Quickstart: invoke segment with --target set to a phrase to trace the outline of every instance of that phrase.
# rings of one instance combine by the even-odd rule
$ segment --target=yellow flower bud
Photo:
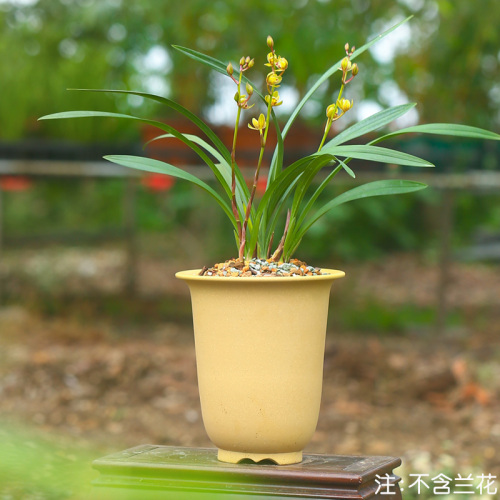
[[[247,65],[249,69],[250,68],[253,67],[255,62],[253,58],[251,59],[250,60]]]
[[[351,69],[351,63],[348,57],[344,57],[341,62],[341,68],[343,72],[347,71]]]
[[[283,71],[287,69],[288,65],[288,60],[282,57],[279,57],[277,61],[275,62],[276,68]]]
[[[327,118],[331,120],[335,117],[336,113],[336,108],[338,107],[334,104],[330,104],[327,108],[326,113]]]
[[[234,71],[233,68],[232,64],[230,62],[227,66],[226,70],[228,74],[228,75],[232,76]]]
[[[283,102],[284,101],[279,101],[279,95],[278,91],[274,91],[272,95],[273,96],[267,95],[265,96],[265,100],[268,105],[270,100],[271,100],[271,106],[273,107],[280,106]]]
[[[272,87],[277,87],[281,83],[282,77],[279,75],[275,73],[272,72],[268,74],[266,80],[267,84]]]
[[[358,70],[358,66],[355,62],[353,65],[352,63],[352,75],[355,76],[358,74],[359,68]]]
[[[273,48],[274,44],[273,38],[269,35],[268,34],[267,41],[267,46],[271,49]]]
[[[351,109],[353,105],[353,101],[352,100],[350,101],[347,99],[343,98],[338,101],[338,106],[344,113]]]
[[[264,65],[267,66],[272,67],[274,64],[275,57],[276,57],[273,52],[269,52],[267,55],[267,59],[268,63]]]
[[[244,66],[245,64],[245,57],[241,57],[239,62],[240,66]]]
[[[246,90],[249,96],[251,96],[252,95],[254,90],[252,86],[248,83],[246,83]]]
[[[237,91],[234,96],[234,101],[238,103],[240,98],[240,95]]]

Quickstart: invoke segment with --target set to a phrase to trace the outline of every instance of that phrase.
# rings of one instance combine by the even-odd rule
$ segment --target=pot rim
[[[317,281],[326,280],[332,280],[341,278],[345,276],[345,271],[323,268],[320,269],[325,274],[310,276],[271,277],[255,276],[244,277],[210,276],[199,276],[201,269],[196,269],[180,271],[175,274],[176,278],[186,281],[209,281],[229,283],[236,283],[249,282],[253,283],[260,282],[278,283],[291,282]]]

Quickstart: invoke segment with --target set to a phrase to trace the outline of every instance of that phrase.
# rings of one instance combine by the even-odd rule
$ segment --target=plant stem
[[[281,239],[277,248],[271,257],[271,260],[274,261],[278,260],[281,256],[282,254],[284,249],[284,245],[288,231],[290,222],[290,220],[291,212],[289,208],[287,211],[287,216],[283,235]]]
[[[239,260],[244,261],[244,256],[246,241],[246,232],[251,211],[251,209],[254,199],[257,187],[258,180],[267,138],[272,107],[272,92],[274,88],[273,86],[269,100],[267,112],[266,123],[264,134],[260,133],[261,141],[261,145],[257,167],[255,171],[254,178],[249,200],[246,208],[244,221],[241,232],[239,255]]]
[[[241,112],[241,108],[242,107],[238,106],[236,119],[234,131],[232,148],[231,155],[231,205],[233,214],[236,220],[238,233],[238,242],[241,243],[242,239],[242,229],[240,217],[237,206],[236,199],[236,180],[235,175],[236,163],[235,159],[236,153],[236,149],[237,137]],[[241,70],[238,83],[238,95],[240,95],[241,80],[242,76]]]
[[[328,118],[327,123],[325,127],[325,131],[319,147],[317,151],[318,152],[320,152],[324,144],[330,130],[332,124],[335,118],[338,108],[338,103],[342,96],[342,95],[345,85],[346,84],[342,83],[339,92],[337,99],[335,103],[335,107],[333,112],[332,114],[332,118]]]

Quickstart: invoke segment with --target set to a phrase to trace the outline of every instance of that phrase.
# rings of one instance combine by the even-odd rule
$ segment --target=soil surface
[[[466,312],[459,327],[435,335],[432,328],[396,334],[388,331],[381,334],[343,329],[328,332],[326,348],[322,405],[317,431],[305,452],[336,454],[364,454],[402,456],[406,473],[436,474],[444,470],[463,475],[489,473],[500,476],[500,377],[499,314],[500,280],[498,267],[454,265],[449,293],[450,306]],[[67,438],[79,443],[89,443],[110,452],[145,443],[185,446],[211,446],[203,428],[198,397],[192,328],[189,322],[152,317],[123,324],[111,316],[70,310],[54,317],[33,306],[29,300],[16,299],[0,308],[0,414],[4,423],[29,426],[56,440]],[[433,306],[438,268],[424,265],[410,255],[381,262],[344,269],[352,281],[333,292],[333,304],[342,302],[342,295],[370,295],[393,307],[410,302],[420,306]],[[120,280],[115,270],[123,257],[120,253],[87,255],[86,269],[81,274],[66,262],[66,270],[50,291],[57,296],[58,287],[80,292],[105,288],[110,294]],[[188,300],[187,290],[172,278],[157,278],[168,268],[141,261],[139,288]],[[15,291],[25,283],[10,268],[6,286]],[[25,258],[25,272],[30,271],[30,260]],[[38,268],[48,264],[38,257]]]

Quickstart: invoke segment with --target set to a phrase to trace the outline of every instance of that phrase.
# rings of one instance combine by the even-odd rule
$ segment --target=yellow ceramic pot
[[[176,277],[186,282],[190,289],[193,313],[198,380],[203,420],[209,438],[218,448],[218,460],[235,463],[247,458],[257,461],[269,459],[279,464],[296,463],[302,461],[302,451],[310,440],[316,428],[321,400],[324,350],[330,288],[333,280],[345,276],[343,271],[323,269],[323,275],[278,278],[268,277],[215,277],[199,276],[199,270],[178,272]]]

